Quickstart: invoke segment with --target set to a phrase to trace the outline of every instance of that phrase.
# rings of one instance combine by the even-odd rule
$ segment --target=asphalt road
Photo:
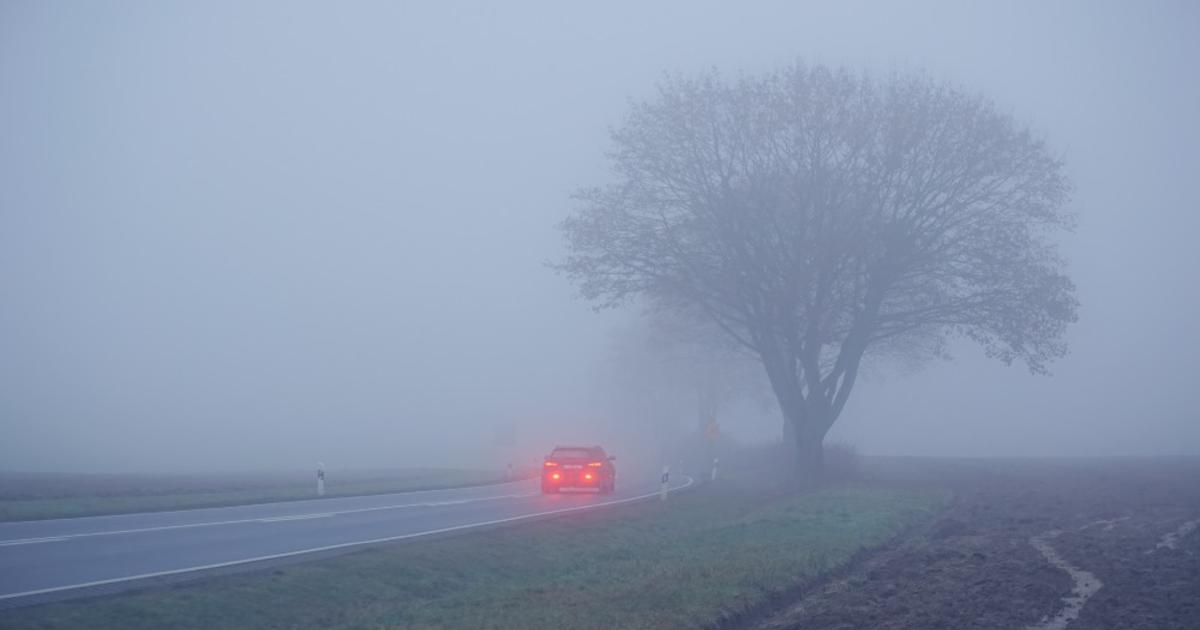
[[[542,496],[536,479],[479,487],[354,497],[344,497],[217,508],[6,523],[0,523],[0,605],[9,606],[131,588],[156,580],[187,578],[209,572],[255,567],[268,562],[334,553],[367,545],[450,533],[529,520],[565,512],[596,509],[655,497],[659,489],[658,479],[648,479],[643,483],[622,482],[610,496],[584,492]],[[672,477],[671,489],[681,489],[693,483],[689,477]]]

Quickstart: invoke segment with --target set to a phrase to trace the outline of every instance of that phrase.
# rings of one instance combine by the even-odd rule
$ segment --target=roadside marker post
[[[712,465],[711,476],[711,481],[716,481],[718,474],[718,468],[719,458],[714,457]]]
[[[669,480],[669,473],[670,469],[669,465],[664,465],[662,471],[661,477],[660,498],[663,501],[667,500]]]
[[[325,492],[325,473],[324,464],[318,461],[317,468],[317,496],[324,496]]]

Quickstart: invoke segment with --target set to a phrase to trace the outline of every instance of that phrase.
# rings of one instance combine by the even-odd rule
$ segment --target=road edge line
[[[0,594],[0,601],[16,599],[66,591],[155,578],[223,568],[359,546],[377,544],[420,537],[520,521],[535,518],[614,505],[625,504],[660,496],[657,490],[651,493],[628,498],[597,503],[486,521],[362,541],[343,543],[225,562],[109,579],[8,594]],[[693,485],[695,479],[686,475],[687,483],[672,489],[669,492],[681,491]]]

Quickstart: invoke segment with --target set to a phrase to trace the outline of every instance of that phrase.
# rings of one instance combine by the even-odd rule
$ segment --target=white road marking
[[[495,487],[503,485],[517,485],[537,480],[535,479],[524,479],[478,486],[468,486],[444,488],[434,488],[387,493],[375,495],[352,495],[280,501],[271,501],[223,506],[196,507],[171,510],[153,511],[154,515],[175,514],[200,510],[223,509],[232,507],[247,508],[285,504],[318,503],[359,498],[366,496],[382,497],[389,496],[407,496],[437,492],[444,492],[485,487]],[[49,521],[72,520],[79,518],[96,519],[117,519],[134,515],[140,513],[116,513],[90,516],[47,519]]]
[[[100,531],[69,534],[53,537],[30,539],[0,540],[0,546],[45,542],[64,541],[76,538],[130,534],[201,527],[222,526],[258,522],[273,522],[287,520],[295,520],[376,511],[402,509],[418,507],[429,507],[503,499],[535,496],[537,492],[532,493],[500,495],[441,502],[427,502],[378,506],[309,514],[287,515],[276,517],[263,517],[221,521],[212,521],[119,530]]]
[[[324,513],[322,514],[307,514],[287,516],[274,517],[258,519],[258,522],[264,522],[262,523],[273,522],[303,520],[332,517],[335,514],[331,513]]]
[[[526,520],[538,517],[597,508],[605,506],[629,503],[657,496],[660,494],[656,491],[634,497],[528,514],[512,517],[459,525],[375,539],[330,545],[211,564],[95,581],[7,594],[0,594],[0,600],[12,599],[90,587],[99,586],[233,566],[352,547],[390,542],[430,535],[445,533]],[[674,492],[688,488],[693,484],[693,478],[687,477],[686,483],[670,491]]]
[[[41,538],[33,538],[19,539],[0,541],[0,546],[10,546],[32,544],[58,541],[65,539],[62,537],[45,537]]]

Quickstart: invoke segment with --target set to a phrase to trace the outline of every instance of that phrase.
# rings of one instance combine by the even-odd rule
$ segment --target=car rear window
[[[561,449],[556,449],[552,452],[551,457],[556,458],[594,458],[598,456],[591,449],[579,448],[563,448]]]

